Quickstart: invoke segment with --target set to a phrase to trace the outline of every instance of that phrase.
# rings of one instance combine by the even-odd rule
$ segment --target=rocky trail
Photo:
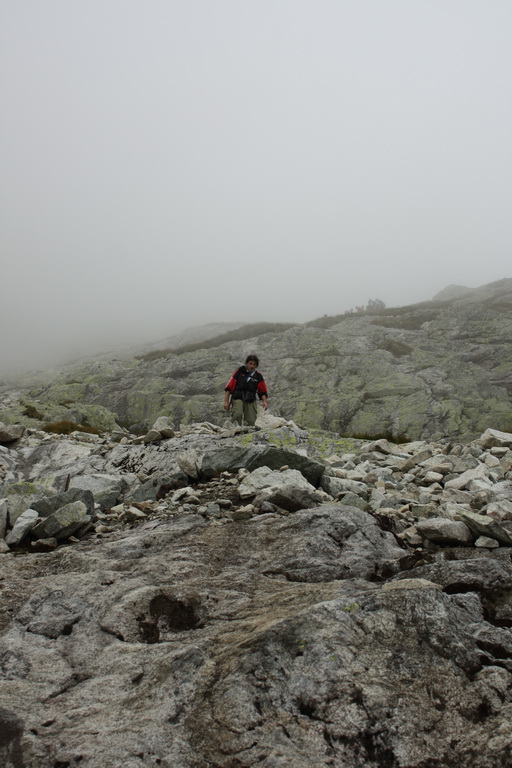
[[[125,433],[53,435],[23,426],[0,426],[0,761],[7,768],[126,767],[163,766],[170,768],[320,768],[438,768],[442,766],[505,768],[512,763],[512,434],[489,429],[471,443],[341,440],[335,434],[313,434],[284,419],[266,416],[252,430],[201,423],[178,429],[163,417],[142,437]]]

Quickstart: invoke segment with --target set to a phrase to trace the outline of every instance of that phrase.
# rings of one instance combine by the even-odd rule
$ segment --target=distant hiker
[[[236,370],[225,388],[224,410],[229,410],[231,405],[233,409],[232,417],[240,425],[244,424],[254,426],[257,416],[257,410],[256,395],[261,400],[264,410],[268,409],[266,384],[262,375],[257,369],[260,359],[254,354],[249,354],[246,359],[245,364]]]

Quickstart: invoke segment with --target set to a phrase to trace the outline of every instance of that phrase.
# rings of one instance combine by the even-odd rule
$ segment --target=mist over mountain
[[[39,304],[39,298],[28,295],[23,311],[18,307],[9,308],[10,296],[0,303],[0,322],[2,329],[0,340],[0,378],[45,368],[71,364],[81,359],[105,357],[133,356],[152,349],[173,348],[221,334],[239,326],[263,321],[303,324],[324,313],[337,314],[366,305],[372,295],[365,288],[352,292],[342,281],[337,299],[329,299],[324,291],[314,295],[310,292],[306,300],[298,301],[295,296],[299,291],[287,280],[286,289],[273,301],[265,285],[263,298],[257,295],[251,302],[240,298],[234,285],[232,291],[227,284],[219,290],[214,283],[206,301],[199,299],[197,284],[171,300],[159,296],[160,286],[150,289],[151,297],[141,300],[124,296],[118,307],[109,308],[111,298],[98,296],[81,308],[67,296],[62,301]],[[422,286],[409,287],[386,293],[399,295],[399,305],[408,304],[407,296],[417,296],[417,300],[429,299],[429,294]],[[375,295],[391,304],[387,294],[383,298],[376,287]],[[190,289],[190,302],[185,298]]]
[[[308,428],[326,429],[343,435],[371,438],[385,434],[395,439],[446,438],[471,439],[488,427],[511,429],[512,353],[510,348],[512,279],[505,279],[473,289],[451,285],[430,301],[403,307],[376,307],[373,303],[339,315],[326,315],[303,324],[265,322],[249,324],[210,325],[115,355],[99,355],[59,368],[19,376],[2,386],[2,419],[7,422],[19,420],[32,426],[63,420],[111,429],[115,423],[137,434],[144,433],[160,415],[169,416],[177,426],[204,420],[221,425],[226,417],[222,407],[223,389],[231,374],[249,352],[256,352],[269,387],[272,412]]]

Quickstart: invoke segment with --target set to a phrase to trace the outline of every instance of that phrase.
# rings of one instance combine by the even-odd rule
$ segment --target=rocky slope
[[[0,426],[0,763],[8,768],[100,767],[261,768],[441,768],[505,768],[512,763],[512,434],[489,430],[470,443],[417,441],[398,445],[383,439],[371,442],[341,439],[337,434],[303,430],[294,423],[265,416],[254,429],[225,429],[207,422],[177,429],[162,417],[142,439],[120,434],[61,436],[16,426]]]
[[[0,391],[0,418],[9,423],[22,422],[34,428],[63,419],[111,430],[116,423],[143,434],[159,415],[167,415],[178,425],[202,421],[223,424],[222,394],[226,381],[248,352],[257,351],[269,385],[272,411],[307,428],[319,428],[350,436],[376,437],[386,435],[399,439],[437,439],[448,437],[464,441],[475,438],[490,426],[499,430],[512,430],[512,279],[505,279],[478,289],[447,290],[447,299],[406,307],[322,318],[309,324],[183,354],[167,353],[158,359],[96,360],[28,376],[5,384]]]

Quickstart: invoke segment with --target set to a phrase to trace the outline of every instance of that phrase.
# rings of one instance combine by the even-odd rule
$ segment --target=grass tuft
[[[42,421],[44,417],[33,405],[27,404],[22,414],[30,418]]]

